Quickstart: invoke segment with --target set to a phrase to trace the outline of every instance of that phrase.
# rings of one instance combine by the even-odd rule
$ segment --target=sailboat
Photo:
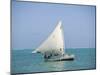
[[[37,49],[32,52],[33,53],[39,53],[43,54],[45,60],[48,61],[58,61],[73,60],[74,59],[74,55],[71,55],[65,54],[65,50],[64,35],[63,30],[62,23],[60,20],[57,25],[53,31],[49,36]]]

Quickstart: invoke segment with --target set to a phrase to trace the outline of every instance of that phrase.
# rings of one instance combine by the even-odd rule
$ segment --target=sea
[[[72,48],[68,49],[65,49],[65,52],[69,54],[73,54],[75,57],[76,58],[72,61],[53,61],[51,62],[47,61],[49,62],[44,61],[43,55],[38,53],[39,54],[34,54],[32,53],[33,49],[16,50],[11,50],[11,73],[14,74],[21,74],[30,73],[47,72],[51,72],[64,71],[68,71],[79,70],[83,70],[96,69],[96,49],[94,48]]]

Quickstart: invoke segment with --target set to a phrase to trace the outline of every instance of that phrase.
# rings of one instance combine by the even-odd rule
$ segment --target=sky
[[[64,35],[65,47],[68,48],[95,48],[95,18],[96,10],[95,6],[83,5],[79,5],[61,4],[46,3],[28,2],[19,2],[13,1],[12,4],[12,30],[11,34],[12,38],[12,48],[13,50],[18,49],[34,49],[38,47],[50,34],[54,29],[56,26],[58,22],[58,21],[62,21],[62,23],[64,31]]]

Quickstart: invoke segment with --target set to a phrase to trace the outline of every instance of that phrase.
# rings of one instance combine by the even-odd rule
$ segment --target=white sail
[[[48,53],[49,55],[49,53],[62,55],[63,53],[64,55],[64,37],[63,32],[62,23],[60,20],[59,22],[54,30],[51,34],[39,47],[34,51],[33,50],[33,54],[35,52],[39,52],[45,54],[43,53]]]

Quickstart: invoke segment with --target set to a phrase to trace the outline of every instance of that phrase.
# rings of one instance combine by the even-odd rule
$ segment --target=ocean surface
[[[42,55],[40,54],[32,54],[32,51],[34,51],[29,49],[19,50],[12,50],[11,55],[11,73],[31,73],[40,72],[44,72],[59,71],[63,71],[67,70],[65,71],[74,70],[78,70],[91,69],[95,69],[96,67],[96,59],[95,55],[96,57],[95,52],[96,52],[95,50],[97,49],[93,48],[77,48],[75,49],[68,49],[64,50],[67,51],[65,52],[69,54],[73,54],[75,55],[75,59],[72,61],[61,61],[49,62],[45,62]]]

